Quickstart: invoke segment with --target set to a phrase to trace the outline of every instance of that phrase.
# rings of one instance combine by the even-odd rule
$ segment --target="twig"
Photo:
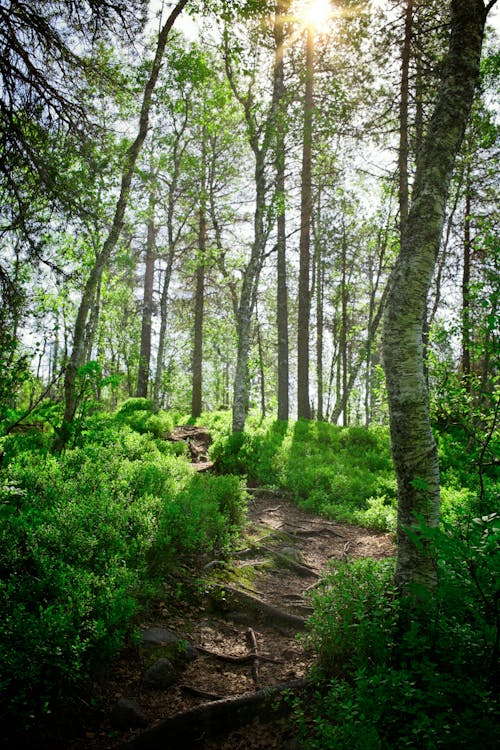
[[[180,684],[179,688],[185,692],[191,693],[194,696],[216,701],[219,700],[224,700],[226,696],[218,694],[208,692],[200,689],[196,687],[185,684]]]
[[[261,513],[272,513],[277,511],[281,509],[282,507],[281,503],[280,505],[274,507],[266,508],[261,511]]]
[[[253,657],[252,666],[252,677],[257,687],[259,686],[259,663],[258,650],[256,638],[255,633],[252,628],[249,628],[247,632],[247,639],[252,650]]]

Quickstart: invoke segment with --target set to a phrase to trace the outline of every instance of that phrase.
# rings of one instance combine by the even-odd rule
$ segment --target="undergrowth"
[[[155,415],[134,399],[114,416],[90,417],[71,448],[56,456],[50,452],[50,435],[39,432],[2,439],[3,461],[0,473],[0,690],[0,714],[4,730],[10,724],[29,725],[78,683],[94,674],[115,655],[132,630],[133,618],[162,575],[185,563],[192,566],[212,555],[226,555],[240,529],[245,509],[245,492],[239,476],[198,476],[175,444],[161,439],[171,423],[168,414]]]
[[[439,529],[430,530],[423,525],[419,530],[439,564],[439,583],[436,596],[419,609],[413,597],[401,597],[394,584],[392,561],[361,560],[333,567],[313,596],[314,613],[311,618],[307,644],[316,652],[317,664],[314,674],[316,688],[308,699],[296,702],[294,713],[303,750],[335,750],[348,746],[363,750],[389,750],[395,747],[416,748],[423,750],[466,748],[496,749],[500,730],[499,660],[500,515],[492,513],[482,517],[463,516],[461,526],[444,522]]]

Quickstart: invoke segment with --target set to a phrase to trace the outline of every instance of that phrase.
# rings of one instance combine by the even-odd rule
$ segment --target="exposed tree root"
[[[299,563],[289,556],[274,550],[263,545],[261,548],[288,567],[294,570],[298,575],[308,577],[314,577],[319,578],[319,574],[313,569],[305,564]]]
[[[220,735],[225,734],[249,723],[257,717],[264,715],[275,718],[291,711],[293,707],[282,698],[290,691],[297,691],[307,686],[307,680],[300,679],[273,687],[261,689],[256,692],[206,703],[166,719],[120,746],[121,750],[157,750],[161,747],[170,750],[193,748],[203,748],[208,741]]]
[[[213,651],[200,646],[196,646],[196,650],[203,654],[229,663],[244,664],[254,661],[255,657],[254,653],[235,655],[225,654]],[[263,655],[259,655],[259,660],[279,664],[284,662],[282,660],[272,657]]]
[[[268,624],[279,627],[292,628],[296,630],[304,630],[306,626],[306,619],[300,616],[287,612],[272,605],[252,595],[230,586],[221,586],[216,586],[217,590],[224,593],[224,608],[227,610],[242,609],[246,612],[249,611]],[[217,600],[219,607],[221,603],[220,597]]]

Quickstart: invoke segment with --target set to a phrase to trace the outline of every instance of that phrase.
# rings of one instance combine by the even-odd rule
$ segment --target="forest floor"
[[[32,747],[71,750],[105,750],[122,747],[198,747],[207,750],[291,750],[297,747],[294,729],[289,717],[280,719],[267,710],[241,728],[212,737],[207,735],[198,745],[187,740],[172,745],[167,734],[159,742],[150,734],[167,719],[204,704],[246,694],[251,695],[263,688],[291,683],[307,676],[312,660],[297,632],[303,630],[302,621],[312,612],[307,594],[319,584],[320,574],[336,561],[364,557],[383,558],[394,554],[393,536],[334,522],[306,513],[284,496],[256,489],[252,490],[242,548],[228,561],[211,561],[193,581],[166,582],[164,601],[156,600],[136,624],[143,632],[151,628],[167,628],[189,641],[195,647],[197,656],[183,669],[175,683],[162,689],[152,689],[144,685],[145,651],[138,645],[130,646],[92,688],[93,692],[72,700],[72,711],[63,710],[29,742]],[[133,700],[143,712],[146,729],[122,730],[113,725],[113,708],[120,699]]]

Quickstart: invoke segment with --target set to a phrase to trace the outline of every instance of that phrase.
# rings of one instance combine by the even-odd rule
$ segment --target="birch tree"
[[[478,77],[486,16],[497,0],[484,4],[483,0],[451,0],[449,46],[442,70],[439,90],[430,122],[417,158],[414,184],[400,252],[393,274],[384,317],[383,352],[389,403],[392,452],[398,483],[398,541],[396,580],[404,591],[414,591],[420,587],[432,592],[437,582],[436,563],[418,536],[420,520],[432,528],[438,524],[440,500],[438,456],[429,418],[429,397],[424,370],[423,347],[423,329],[428,296],[440,244],[449,189],[456,159],[460,149],[474,96]]]

